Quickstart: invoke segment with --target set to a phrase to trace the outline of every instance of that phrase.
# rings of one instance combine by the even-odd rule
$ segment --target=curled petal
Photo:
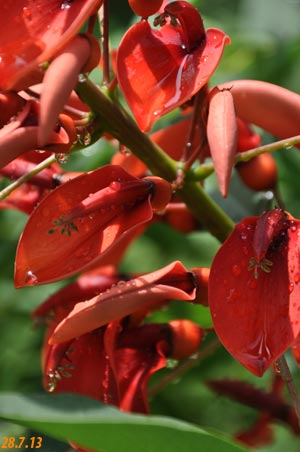
[[[51,339],[51,343],[57,343],[65,341],[118,319],[126,316],[142,308],[152,305],[154,301],[162,301],[166,299],[175,299],[192,301],[195,297],[196,292],[192,276],[183,266],[180,262],[175,262],[153,273],[138,277],[132,280],[119,282],[116,286],[94,298],[86,302],[77,304],[74,309],[57,327]]]
[[[89,41],[81,36],[76,36],[51,63],[45,74],[42,89],[40,103],[39,130],[38,143],[41,148],[48,142],[58,117],[71,94],[72,91],[77,82],[78,76],[89,57],[91,51]]]

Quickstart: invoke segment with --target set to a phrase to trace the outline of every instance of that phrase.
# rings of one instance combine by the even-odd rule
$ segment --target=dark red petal
[[[53,356],[55,359],[56,348],[61,346],[50,346],[48,357],[44,369],[44,385],[46,389],[56,392],[70,392],[89,396],[98,400],[106,401],[108,380],[113,379],[110,367],[103,344],[103,331],[99,330],[80,337],[68,345],[63,355],[59,361],[53,361]],[[109,402],[117,405],[119,400],[117,392],[112,390],[112,383],[110,386]],[[55,378],[58,372],[60,378]],[[56,368],[52,366],[55,362]]]
[[[250,259],[256,255],[253,246],[254,233],[257,222],[257,217],[249,217],[240,222],[215,256],[211,270],[209,284],[209,304],[216,333],[223,344],[232,355],[242,364],[255,374],[261,376],[269,366],[291,346],[299,334],[300,328],[299,314],[300,310],[300,263],[299,259],[300,251],[300,227],[298,222],[288,229],[285,240],[282,236],[282,243],[276,241],[273,248],[268,251],[267,258],[272,262],[269,273],[258,267],[256,278],[254,269],[249,269]]]
[[[184,35],[180,27],[175,27],[168,24],[164,26],[159,30],[153,30],[147,21],[143,20],[130,28],[124,36],[120,44],[117,57],[117,70],[119,82],[126,99],[141,129],[147,131],[157,119],[191,98],[201,87],[205,85],[217,66],[222,55],[225,44],[228,43],[228,37],[221,31],[217,29],[209,29],[206,33],[206,39],[203,44],[196,48],[191,53],[187,52]]]
[[[120,329],[119,322],[114,322],[108,325],[105,334],[105,344],[113,373],[118,387],[120,400],[119,405],[120,409],[131,412],[148,413],[149,411],[147,393],[147,385],[150,378],[153,373],[166,365],[166,359],[164,353],[164,348],[169,346],[163,341],[159,341],[155,347],[150,347],[140,348],[138,343],[136,349],[134,346],[117,349],[115,340],[116,336],[115,330],[117,329],[120,334]],[[123,334],[126,335],[126,329]]]
[[[78,230],[71,230],[70,235],[63,234],[59,228],[53,233],[49,233],[54,227],[52,222],[71,212],[92,193],[96,192],[108,186],[115,181],[136,181],[137,179],[125,172],[121,167],[109,165],[73,179],[51,192],[38,206],[31,216],[20,239],[17,251],[15,271],[15,283],[17,287],[28,285],[41,284],[65,278],[98,263],[106,266],[109,262],[109,253],[114,251],[123,239],[127,241],[127,234],[131,232],[152,218],[152,210],[147,198],[139,204],[121,207],[115,211],[107,206],[102,211],[100,206],[98,211],[89,216],[83,217],[77,221]]]

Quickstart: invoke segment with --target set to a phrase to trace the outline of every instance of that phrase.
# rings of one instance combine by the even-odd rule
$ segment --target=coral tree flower
[[[77,81],[80,72],[88,72],[97,65],[100,58],[100,50],[97,42],[90,34],[78,35],[82,24],[102,5],[102,0],[80,0],[75,2],[51,0],[46,2],[30,0],[19,0],[1,3],[0,14],[8,33],[2,33],[0,40],[0,89],[4,91],[20,91],[43,80],[39,110],[37,115],[36,130],[29,127],[15,127],[11,130],[12,124],[8,124],[0,134],[0,166],[4,166],[22,153],[34,149],[43,149],[53,142],[53,134],[57,120]],[[24,109],[29,108],[30,102],[26,103]]]
[[[171,195],[171,185],[162,179],[153,177],[138,179],[124,171],[120,166],[108,165],[99,169],[79,176],[67,182],[50,193],[45,197],[32,214],[21,236],[17,251],[15,270],[15,283],[17,288],[26,285],[47,283],[68,277],[93,265],[101,265],[113,264],[112,254],[124,239],[126,243],[133,238],[133,233],[152,219],[153,211],[163,209],[170,199]]]
[[[102,4],[103,0],[78,0],[74,1],[68,0],[9,0],[0,3],[0,16],[5,33],[1,33],[0,42],[0,88],[4,90],[20,90],[34,84],[42,79],[42,72],[39,65],[52,59],[78,32],[89,16],[95,12]]]
[[[128,281],[121,281],[118,285],[103,293],[85,302],[77,304],[67,317],[57,326],[50,340],[53,343],[57,343],[64,342],[116,320],[131,314],[140,309],[148,309],[155,304],[165,300],[174,299],[195,302],[197,294],[196,279],[199,272],[197,268],[190,272],[183,266],[180,262],[176,261],[161,269],[151,273],[137,277]]]
[[[147,20],[143,20],[131,27],[124,36],[119,47],[117,57],[117,73],[119,82],[125,97],[140,127],[144,131],[150,130],[153,123],[162,116],[188,100],[205,85],[215,70],[221,58],[225,44],[229,43],[229,38],[221,31],[217,29],[204,29],[201,17],[197,9],[185,1],[176,1],[166,5],[163,14],[156,19],[155,24],[161,25],[161,30],[152,29]]]
[[[156,272],[162,279],[154,278],[154,274],[145,275],[145,279],[153,279],[152,287],[153,291],[157,282],[156,294],[151,305],[143,303],[141,289],[134,290],[136,280],[131,280],[132,298],[138,298],[139,302],[130,310],[131,314],[124,319],[118,317],[120,311],[115,312],[113,321],[96,328],[89,322],[87,332],[82,335],[78,328],[72,338],[58,344],[48,343],[56,327],[81,300],[98,292],[111,293],[112,313],[114,309],[114,299],[126,284],[125,280],[118,283],[117,288],[110,288],[119,278],[115,276],[102,274],[98,271],[87,273],[49,298],[33,313],[33,317],[40,321],[46,321],[47,329],[43,350],[42,362],[44,374],[44,385],[47,390],[58,392],[65,391],[83,394],[104,402],[116,405],[123,410],[148,413],[147,384],[152,373],[165,366],[168,355],[177,359],[185,358],[196,352],[202,339],[202,331],[198,326],[188,320],[176,320],[167,324],[141,323],[147,313],[170,297],[181,294],[182,299],[192,299],[195,292],[193,277],[178,261]],[[124,304],[128,304],[128,291],[124,290]],[[87,321],[83,314],[82,322]]]
[[[261,376],[269,366],[279,358],[289,347],[293,346],[299,336],[300,328],[299,316],[300,304],[300,266],[299,262],[300,244],[300,221],[294,219],[287,213],[279,209],[263,212],[260,217],[249,217],[240,222],[221,247],[214,259],[211,270],[209,282],[209,304],[215,329],[220,340],[230,353],[242,364],[256,375]]]

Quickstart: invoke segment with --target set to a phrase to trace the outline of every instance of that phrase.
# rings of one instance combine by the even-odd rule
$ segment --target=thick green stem
[[[124,109],[116,102],[112,100],[93,83],[88,78],[78,83],[76,90],[82,100],[88,104],[95,115],[95,122],[127,147],[140,159],[144,162],[152,173],[156,175],[164,178],[170,182],[176,181],[178,174],[178,164],[165,153],[145,134],[140,130],[134,121]],[[194,214],[201,224],[202,224],[214,235],[221,241],[224,241],[235,226],[231,220],[205,192],[198,182],[190,182],[190,172],[187,172],[182,188],[178,189],[177,195],[182,199]]]

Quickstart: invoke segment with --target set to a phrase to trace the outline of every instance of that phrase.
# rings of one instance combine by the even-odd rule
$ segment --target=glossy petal
[[[234,159],[237,149],[238,129],[233,97],[229,90],[219,90],[216,88],[211,97],[209,105],[209,110],[207,122],[207,137],[211,155],[213,161],[219,189],[223,197],[226,197],[228,193],[232,170],[234,165]]]
[[[120,201],[116,190],[116,205],[113,204],[114,195],[110,197],[112,204],[105,203],[97,206],[96,210],[85,212],[84,202],[88,202],[95,194],[101,196],[101,190],[107,187],[112,183],[118,185],[118,180],[140,182],[143,188],[145,183],[131,176],[120,167],[109,165],[83,175],[69,181],[49,194],[39,205],[30,218],[20,239],[17,251],[15,270],[15,283],[17,288],[26,285],[41,284],[62,279],[97,264],[106,265],[110,262],[109,254],[122,240],[127,238],[127,234],[138,228],[152,218],[152,209],[148,200],[149,196],[143,195],[144,199],[136,203],[125,193]],[[55,230],[54,222],[59,222],[70,214],[75,215],[77,211],[79,216],[66,222],[66,226],[60,226]]]
[[[0,88],[6,90],[19,90],[38,82],[43,77],[38,65],[50,59],[65,46],[67,42],[71,40],[80,29],[89,16],[95,12],[102,4],[102,0],[78,0],[74,1],[66,0],[8,0],[0,4],[0,17],[2,28],[7,32],[1,33],[0,42],[0,54],[1,58],[0,71]]]
[[[209,304],[216,333],[223,344],[232,355],[242,364],[256,375],[261,376],[270,365],[290,347],[298,336],[300,331],[299,313],[300,307],[300,265],[299,261],[300,245],[300,222],[291,222],[289,228],[272,242],[266,256],[265,267],[262,260],[256,268],[250,265],[256,253],[253,243],[258,217],[248,217],[238,224],[215,256],[211,270],[209,284]]]
[[[228,37],[221,31],[217,29],[208,29],[203,43],[189,53],[187,51],[184,33],[181,28],[166,24],[159,30],[152,29],[147,21],[142,20],[127,31],[120,44],[117,57],[117,67],[118,79],[123,92],[140,128],[144,131],[150,130],[155,120],[172,110],[192,97],[200,88],[206,84],[216,68],[222,55],[225,44],[229,42]]]
[[[256,80],[234,80],[218,86],[221,89],[229,89],[233,96],[237,115],[242,119],[248,123],[256,125],[267,131],[273,135],[281,139],[287,138],[296,135],[300,133],[300,98],[299,94],[274,84]]]
[[[191,301],[195,299],[196,293],[196,289],[191,275],[180,262],[175,262],[155,272],[141,276],[129,281],[121,281],[116,286],[94,298],[85,302],[77,304],[72,311],[57,327],[51,339],[52,343],[62,342],[100,327],[108,323],[131,314],[140,309],[150,307],[155,302],[171,299],[186,300]]]

